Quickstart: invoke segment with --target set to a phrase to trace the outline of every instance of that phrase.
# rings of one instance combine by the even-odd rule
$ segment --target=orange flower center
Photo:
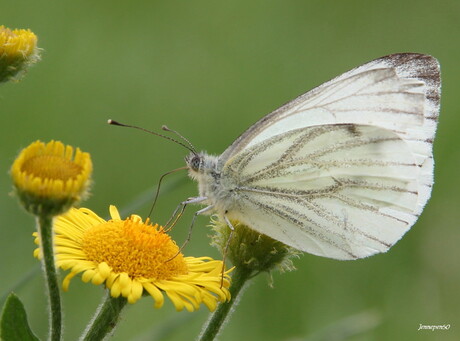
[[[179,248],[164,231],[162,227],[149,224],[148,219],[145,223],[132,217],[125,220],[111,220],[105,223],[92,227],[85,232],[82,242],[82,248],[89,259],[97,263],[105,262],[117,273],[126,273],[132,278],[144,278],[161,280],[188,273],[187,266],[181,253],[178,254]]]

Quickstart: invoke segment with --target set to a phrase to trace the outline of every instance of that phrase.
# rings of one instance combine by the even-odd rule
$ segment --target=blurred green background
[[[349,69],[381,56],[398,52],[421,52],[438,57],[442,67],[443,90],[440,122],[434,146],[436,165],[433,196],[420,219],[410,232],[387,253],[359,261],[339,262],[306,254],[294,262],[298,271],[274,275],[274,288],[269,288],[267,276],[259,276],[246,291],[230,322],[222,332],[220,340],[460,340],[459,246],[460,196],[460,114],[460,40],[460,0],[360,1],[253,1],[155,1],[65,1],[16,0],[1,2],[0,23],[12,28],[31,28],[39,37],[39,46],[43,48],[42,61],[30,70],[22,82],[3,84],[0,89],[0,220],[0,294],[6,294],[13,288],[24,302],[34,331],[43,339],[48,332],[43,281],[36,261],[32,256],[34,219],[23,211],[9,194],[11,186],[8,170],[18,151],[36,139],[46,141],[57,139],[91,153],[95,167],[92,197],[82,204],[107,217],[109,204],[115,204],[126,213],[147,214],[155,185],[162,173],[184,165],[185,150],[174,144],[138,131],[108,126],[105,121],[110,118],[158,131],[163,123],[181,132],[198,148],[219,154],[243,131],[262,116],[298,95]],[[149,297],[127,308],[113,340],[193,340],[209,314],[204,306],[195,313],[176,313],[169,301],[161,310],[155,310]],[[76,340],[101,299],[102,289],[75,278],[63,297],[65,308],[65,340]],[[154,219],[163,224],[180,201],[197,193],[196,185],[183,172],[167,178]],[[186,251],[186,255],[219,257],[217,250],[209,246],[208,217],[200,217]],[[178,242],[185,239],[193,207],[172,233]],[[417,331],[420,325],[451,324],[449,331]],[[144,195],[150,195],[144,204],[133,211],[129,209]]]

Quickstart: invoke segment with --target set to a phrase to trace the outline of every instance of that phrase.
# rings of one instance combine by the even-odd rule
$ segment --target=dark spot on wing
[[[358,137],[362,135],[357,126],[357,125],[352,124],[349,124],[345,125],[347,132],[351,135],[355,137]]]

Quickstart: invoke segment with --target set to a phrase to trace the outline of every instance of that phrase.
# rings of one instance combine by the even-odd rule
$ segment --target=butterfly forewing
[[[370,124],[384,127],[406,135],[410,138],[419,139],[433,137],[439,112],[440,84],[439,64],[435,58],[426,55],[409,53],[386,56],[365,64],[343,74],[294,99],[261,119],[242,134],[220,157],[223,161],[246,147],[288,130],[314,125],[343,123]],[[425,129],[420,129],[421,124]]]

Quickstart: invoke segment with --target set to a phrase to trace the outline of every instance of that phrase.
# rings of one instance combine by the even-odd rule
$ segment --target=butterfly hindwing
[[[419,169],[407,144],[395,133],[386,129],[368,125],[336,124],[308,127],[286,132],[246,149],[232,157],[223,168],[222,177],[235,180],[236,191],[240,200],[236,209],[228,212],[229,217],[243,222],[258,231],[303,251],[322,256],[341,259],[359,258],[385,251],[399,239],[418,218],[414,213],[417,203],[417,181]]]

